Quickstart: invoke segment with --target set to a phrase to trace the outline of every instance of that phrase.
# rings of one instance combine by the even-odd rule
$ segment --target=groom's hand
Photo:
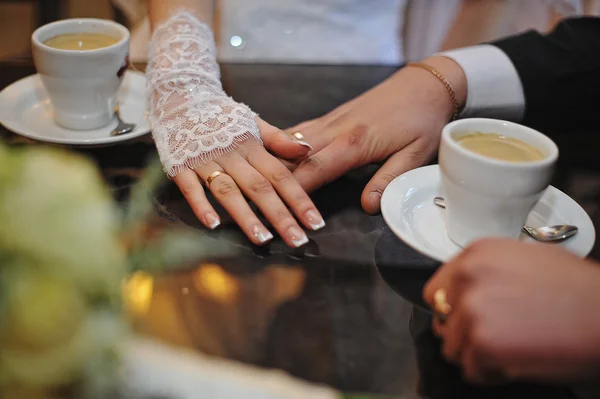
[[[439,145],[441,129],[450,119],[454,110],[448,90],[431,72],[415,67],[406,67],[371,90],[322,117],[288,129],[288,133],[301,132],[314,149],[293,173],[306,191],[312,191],[338,178],[353,169],[371,163],[386,161],[364,189],[361,200],[364,210],[369,213],[377,213],[380,208],[380,199],[384,189],[395,177],[427,162],[436,154]],[[443,57],[431,57],[424,62],[439,71],[452,85],[460,105],[464,104],[466,96],[466,78],[461,68],[453,60]]]

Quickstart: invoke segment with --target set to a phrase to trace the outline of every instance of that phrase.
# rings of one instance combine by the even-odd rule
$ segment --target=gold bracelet
[[[424,63],[417,62],[413,63],[410,63],[405,66],[410,67],[416,67],[427,70],[437,78],[445,87],[450,95],[453,107],[453,114],[451,120],[455,120],[457,118],[460,111],[460,106],[453,88],[449,81],[445,78],[442,74],[432,67]]]

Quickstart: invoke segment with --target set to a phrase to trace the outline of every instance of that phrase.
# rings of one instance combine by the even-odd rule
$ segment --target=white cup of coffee
[[[474,118],[454,121],[443,128],[439,156],[442,185],[446,206],[445,215],[449,239],[463,248],[478,239],[492,237],[505,237],[518,238],[529,214],[550,183],[558,156],[558,149],[554,142],[542,133],[515,123],[498,120]]]
[[[82,18],[62,20],[45,25],[37,29],[32,36],[32,48],[34,63],[51,102],[56,123],[66,128],[74,130],[87,130],[100,128],[109,124],[113,120],[117,94],[123,77],[129,63],[129,48],[130,34],[127,28],[115,22],[107,20]]]

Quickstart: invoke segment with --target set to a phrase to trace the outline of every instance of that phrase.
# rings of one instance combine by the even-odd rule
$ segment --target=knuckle
[[[274,214],[273,217],[274,218],[273,222],[275,222],[279,224],[282,224],[291,220],[293,220],[293,218],[290,213],[285,207],[280,207],[282,208],[277,209]]]
[[[218,186],[216,188],[216,192],[219,196],[226,197],[237,194],[239,193],[239,189],[235,183],[231,180],[227,180],[223,179],[222,181],[218,182]]]
[[[235,151],[245,159],[249,159],[253,158],[261,153],[264,148],[260,142],[256,139],[252,137],[252,138],[246,140],[242,143],[237,146]],[[227,153],[230,154],[232,153]]]
[[[191,185],[186,184],[182,184],[179,186],[181,193],[182,193],[184,197],[189,198],[193,197],[195,193],[195,188]]]
[[[292,174],[287,168],[284,167],[279,169],[272,174],[272,178],[273,182],[277,183],[281,183],[285,182],[290,179],[293,175]]]
[[[315,208],[315,206],[307,193],[303,190],[299,189],[294,191],[290,196],[288,201],[286,201],[287,205],[290,206],[297,212],[303,213],[305,211]]]
[[[270,183],[267,179],[261,176],[256,178],[252,179],[250,183],[250,189],[253,193],[260,194],[264,194],[269,193],[273,191],[273,188]]]
[[[361,147],[366,139],[369,131],[369,129],[367,125],[359,123],[350,130],[347,135],[347,143],[349,147]]]
[[[302,193],[302,194],[295,197],[294,200],[293,205],[294,203],[294,210],[295,208],[297,213],[303,213],[311,209],[314,209],[315,207],[313,203],[310,199],[306,194]]]
[[[301,166],[308,170],[310,172],[319,172],[323,169],[324,165],[323,161],[320,157],[315,155],[305,160],[301,163]]]
[[[418,146],[416,146],[409,151],[408,151],[406,155],[411,165],[420,166],[429,160],[431,156],[430,152],[425,148]]]

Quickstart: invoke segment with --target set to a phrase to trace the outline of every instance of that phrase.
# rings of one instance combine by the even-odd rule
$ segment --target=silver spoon
[[[119,109],[119,105],[117,104],[115,108],[115,116],[118,122],[118,124],[116,128],[109,134],[112,136],[117,136],[128,133],[132,132],[136,127],[136,124],[125,123],[121,118]]]
[[[573,236],[578,233],[578,227],[571,225],[563,225],[545,226],[536,228],[527,225],[523,226],[523,230],[536,240],[544,242],[561,241]],[[441,208],[445,208],[445,202],[443,197],[435,197],[433,203]]]

